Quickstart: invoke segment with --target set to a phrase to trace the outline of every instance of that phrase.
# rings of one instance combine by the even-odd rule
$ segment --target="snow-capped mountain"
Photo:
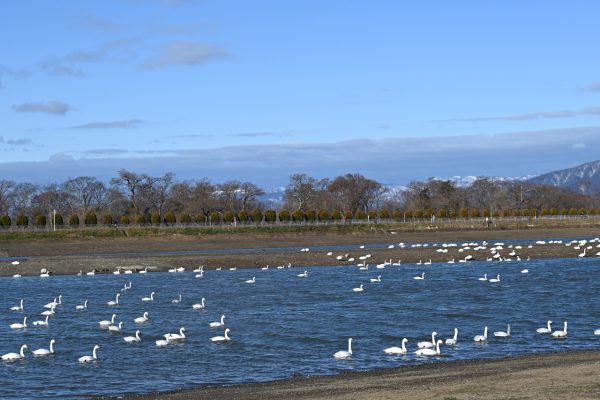
[[[600,191],[600,160],[588,162],[575,167],[543,174],[530,179],[529,181],[536,184],[543,184],[570,188],[580,193],[587,194],[592,194]]]

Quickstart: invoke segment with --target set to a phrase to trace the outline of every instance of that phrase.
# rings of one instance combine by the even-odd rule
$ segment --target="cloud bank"
[[[287,185],[290,174],[301,172],[319,178],[327,177],[331,178],[341,174],[358,172],[384,183],[395,184],[406,184],[413,180],[425,180],[433,176],[477,175],[496,176],[527,176],[562,169],[599,158],[596,149],[600,147],[600,127],[566,129],[448,137],[368,139],[353,140],[330,143],[293,143],[270,145],[233,146],[214,149],[177,149],[128,151],[121,149],[91,149],[78,158],[64,154],[58,154],[43,162],[0,163],[0,175],[14,177],[11,179],[42,183],[65,180],[74,174],[91,175],[107,181],[121,168],[154,175],[162,175],[167,172],[173,172],[179,180],[208,178],[218,183],[230,179],[248,180],[264,187]]]
[[[600,107],[588,107],[577,110],[566,110],[546,111],[521,114],[499,116],[481,117],[472,117],[452,119],[442,120],[437,122],[470,122],[493,121],[522,121],[542,119],[569,118],[580,116],[600,116]]]

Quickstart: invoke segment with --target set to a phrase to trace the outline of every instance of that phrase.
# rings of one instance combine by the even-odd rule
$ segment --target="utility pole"
[[[57,210],[53,209],[53,231],[56,231],[56,211]]]

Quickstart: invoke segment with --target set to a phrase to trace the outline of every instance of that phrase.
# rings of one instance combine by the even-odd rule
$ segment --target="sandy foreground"
[[[417,366],[410,366],[364,372],[348,373],[327,377],[292,378],[286,380],[254,384],[246,384],[227,387],[209,387],[170,393],[164,393],[125,397],[129,399],[202,400],[242,399],[246,400],[297,399],[309,400],[334,399],[376,400],[399,399],[441,400],[494,399],[600,399],[600,350],[589,350],[488,360],[440,362]]]
[[[258,235],[244,234],[193,236],[176,235],[144,238],[33,240],[0,240],[0,257],[27,257],[17,265],[13,265],[8,261],[0,261],[0,275],[38,275],[43,267],[55,274],[73,274],[95,270],[99,273],[110,273],[118,268],[138,270],[150,265],[150,271],[164,271],[175,266],[191,269],[203,265],[206,269],[234,267],[251,268],[292,264],[298,267],[332,265],[356,265],[361,255],[372,254],[368,262],[372,265],[389,260],[413,263],[421,261],[446,262],[454,258],[457,262],[469,254],[476,260],[484,260],[491,255],[489,251],[469,251],[459,252],[457,248],[450,248],[447,253],[436,252],[439,247],[398,248],[399,243],[453,242],[458,243],[487,241],[491,244],[505,240],[521,240],[563,238],[593,238],[600,235],[600,228],[568,228],[562,229],[494,230],[468,231],[425,231],[394,234],[389,231],[376,231],[358,234],[314,234]],[[545,244],[517,250],[518,256],[523,260],[527,259],[576,257],[583,251],[560,244]],[[251,251],[260,248],[312,247],[313,246],[348,246],[344,249],[332,250],[333,255],[327,255],[328,250],[302,252],[298,250],[264,251]],[[394,244],[395,248],[360,249],[361,244]],[[214,253],[214,250],[251,249],[235,253]],[[600,249],[595,247],[586,253],[593,258]],[[509,258],[511,250],[506,246],[501,255]],[[341,261],[335,258],[340,255],[345,256]]]

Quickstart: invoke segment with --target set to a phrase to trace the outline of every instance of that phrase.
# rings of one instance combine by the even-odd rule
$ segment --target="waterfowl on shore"
[[[49,315],[46,315],[45,320],[37,320],[33,322],[33,325],[36,326],[48,326]]]
[[[109,326],[114,324],[115,320],[117,315],[112,313],[111,320],[105,320],[99,321],[99,324],[100,328],[107,329]]]
[[[500,275],[498,274],[496,278],[493,278],[489,279],[489,282],[492,283],[499,283],[500,281]]]
[[[378,275],[377,278],[370,278],[370,282],[375,283],[380,283],[381,281],[381,275]]]
[[[245,279],[245,283],[249,284],[253,284],[256,283],[256,279],[254,276],[253,278],[246,280]]]
[[[339,351],[335,353],[333,355],[335,359],[347,359],[351,358],[353,353],[352,350],[352,338],[348,338],[348,350],[346,351]]]
[[[115,300],[108,301],[107,304],[109,306],[115,306],[119,304],[119,301],[120,293],[117,293],[115,297]]]
[[[135,333],[135,336],[127,336],[123,337],[123,339],[126,343],[130,343],[141,342],[140,331],[141,330],[137,330]]]
[[[151,292],[151,293],[149,297],[143,297],[141,300],[145,302],[154,301],[154,296],[155,292]]]

